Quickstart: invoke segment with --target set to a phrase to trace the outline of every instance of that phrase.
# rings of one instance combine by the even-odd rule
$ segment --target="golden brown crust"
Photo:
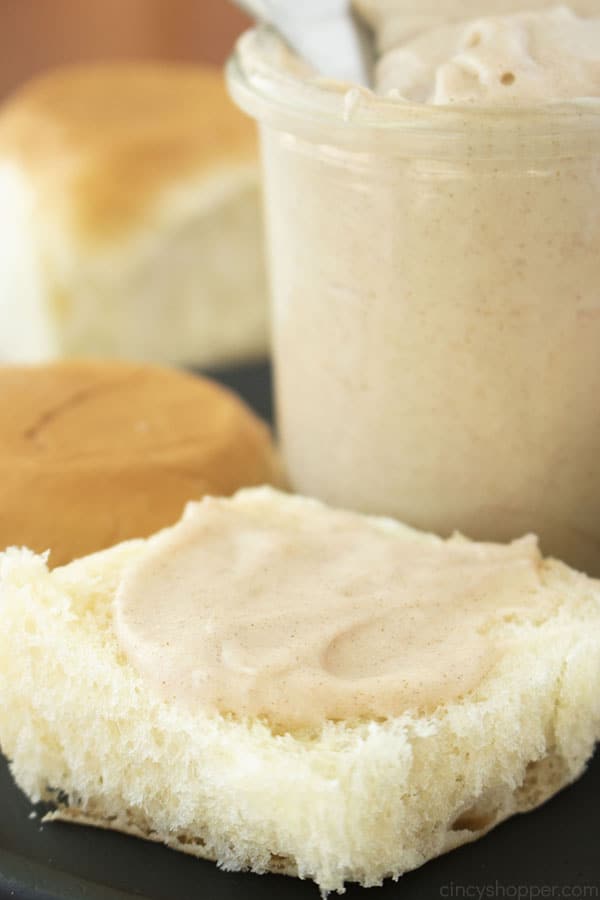
[[[228,495],[244,485],[281,484],[279,464],[267,427],[233,394],[207,380],[167,368],[111,361],[73,361],[40,366],[0,366],[0,548],[20,544],[41,552],[51,547],[51,564],[55,566],[132,537],[144,537],[178,520],[187,501],[207,494]]]
[[[215,170],[253,163],[257,154],[254,125],[236,109],[227,94],[221,71],[210,67],[161,63],[117,63],[74,66],[56,70],[29,83],[0,109],[0,155],[15,159],[32,179],[42,207],[62,209],[82,238],[97,239],[118,236],[143,218],[157,194],[164,187],[188,177],[209,177]]]

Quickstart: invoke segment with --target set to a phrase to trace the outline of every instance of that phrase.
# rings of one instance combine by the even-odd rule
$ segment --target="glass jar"
[[[411,525],[445,535],[457,530],[479,540],[509,540],[531,530],[539,534],[543,550],[590,572],[600,574],[600,110],[594,103],[511,110],[414,106],[376,97],[361,90],[306,80],[282,63],[283,49],[273,34],[260,28],[243,36],[227,71],[234,99],[260,123],[270,270],[277,421],[284,455],[294,489],[341,506],[398,517]]]

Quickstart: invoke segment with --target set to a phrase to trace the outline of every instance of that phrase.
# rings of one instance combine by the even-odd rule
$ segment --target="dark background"
[[[150,58],[170,60],[202,61],[219,65],[223,63],[237,36],[249,24],[249,20],[228,0],[0,0],[0,100],[34,74],[59,64],[87,60],[130,59]]]

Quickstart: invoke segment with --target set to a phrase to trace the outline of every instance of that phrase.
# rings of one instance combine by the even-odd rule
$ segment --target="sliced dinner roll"
[[[230,500],[207,499],[188,508],[182,522],[146,540],[128,542],[49,572],[42,557],[14,549],[0,555],[0,741],[18,785],[35,801],[43,798],[62,804],[54,818],[126,831],[220,863],[225,868],[284,872],[314,879],[326,894],[353,880],[370,887],[480,836],[508,816],[534,808],[582,773],[600,734],[600,583],[540,555],[532,537],[504,546],[475,544],[457,536],[446,542],[393,522],[332,510],[319,503],[262,488],[243,491]]]

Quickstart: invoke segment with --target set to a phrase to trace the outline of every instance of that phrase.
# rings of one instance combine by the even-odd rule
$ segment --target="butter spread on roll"
[[[119,830],[218,862],[223,869],[284,872],[316,880],[324,896],[352,881],[370,887],[480,836],[512,814],[534,808],[582,774],[600,734],[600,584],[554,560],[540,559],[532,538],[503,547],[451,539],[448,544],[390,520],[376,520],[327,509],[315,501],[262,488],[244,490],[230,501],[193,503],[181,524],[144,540],[129,541],[50,571],[42,557],[15,548],[0,555],[0,744],[17,783],[34,802],[43,798],[59,807],[49,818]]]
[[[263,717],[282,730],[322,725],[327,720],[377,719],[400,715],[409,708],[428,712],[475,689],[502,652],[506,637],[494,642],[487,633],[492,625],[514,616],[530,622],[547,599],[542,588],[541,559],[534,536],[503,545],[472,543],[458,536],[447,541],[380,520],[311,503],[243,493],[232,500],[207,498],[200,505],[191,505],[182,521],[158,539],[125,576],[117,592],[115,620],[118,637],[131,662],[166,699],[214,713],[229,713],[243,717]]]

